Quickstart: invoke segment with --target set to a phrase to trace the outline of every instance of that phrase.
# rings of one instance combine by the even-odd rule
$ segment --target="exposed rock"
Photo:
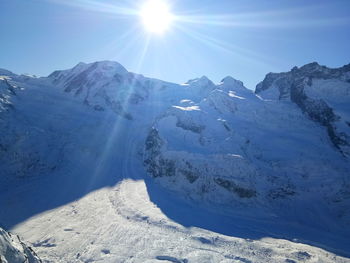
[[[199,175],[195,172],[194,171],[181,169],[180,171],[187,179],[190,183],[194,183],[199,177]]]
[[[287,186],[286,187],[282,187],[271,190],[270,190],[269,194],[268,194],[270,198],[275,199],[283,199],[289,197],[287,196],[292,196],[296,194],[295,189],[295,187]]]
[[[152,128],[147,138],[145,143],[146,155],[144,159],[144,164],[147,165],[147,171],[154,177],[161,177],[168,176],[166,177],[174,176],[176,170],[175,161],[161,157],[160,152],[163,142],[160,138],[158,132],[155,128]]]
[[[28,246],[16,235],[14,235],[0,228],[0,263],[25,263],[23,262],[31,263],[37,263],[42,262],[40,259],[32,249],[32,248]]]
[[[227,190],[236,194],[240,197],[243,198],[251,198],[255,196],[256,196],[256,191],[251,189],[249,189],[242,187],[239,186],[235,183],[229,180],[228,180],[221,178],[215,178],[214,181],[219,185]]]
[[[182,120],[178,119],[176,125],[176,126],[181,128],[185,130],[191,131],[198,134],[202,132],[205,128],[205,126],[203,125],[196,125],[195,123],[187,122],[186,122]]]

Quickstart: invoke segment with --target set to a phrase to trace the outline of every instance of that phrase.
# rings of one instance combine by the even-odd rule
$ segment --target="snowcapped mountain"
[[[349,256],[350,184],[350,107],[350,66],[332,69],[312,63],[285,73],[269,73],[253,92],[245,87],[242,82],[229,76],[216,85],[205,76],[180,85],[146,77],[128,71],[117,62],[102,61],[93,63],[80,63],[71,69],[55,71],[47,77],[17,75],[6,70],[0,70],[0,205],[0,224],[19,234],[34,246],[41,258],[50,262],[146,262],[153,259],[175,262],[267,262],[270,257],[275,262],[319,261],[324,262],[350,262],[337,254]],[[256,254],[248,253],[252,241]],[[273,238],[272,242],[260,241],[266,237]],[[163,244],[172,244],[173,250]]]
[[[161,117],[156,121],[146,141],[145,163],[149,173],[165,186],[194,199],[217,204],[229,204],[228,209],[248,205],[254,207],[287,207],[305,210],[317,202],[319,207],[323,206],[332,211],[332,217],[348,222],[349,218],[349,195],[347,190],[349,186],[349,161],[346,150],[347,140],[350,130],[346,123],[347,111],[342,112],[342,118],[336,115],[335,111],[320,99],[305,98],[304,104],[305,108],[293,100],[281,99],[287,97],[287,88],[293,90],[295,86],[278,86],[280,82],[285,85],[288,73],[281,73],[271,85],[269,74],[264,81],[285,95],[279,94],[274,98],[264,84],[259,84],[257,90],[258,96],[244,87],[242,83],[227,76],[212,92],[197,103],[185,101],[173,106]],[[345,81],[338,86],[333,83],[332,89],[345,89],[337,91],[341,94],[349,94],[350,85]],[[349,106],[350,98],[342,96],[343,106]],[[280,209],[281,216],[291,215],[284,209]],[[303,71],[311,66],[308,65],[299,70]],[[322,82],[315,78],[315,85]],[[326,84],[320,84],[325,91]],[[317,90],[315,86],[309,89]],[[270,97],[264,94],[269,92]],[[327,113],[334,114],[329,117]]]
[[[290,72],[277,74],[271,73],[266,76],[263,82],[259,83],[256,89],[256,93],[266,99],[281,100],[288,100],[293,102],[311,119],[319,123],[326,128],[330,139],[335,147],[339,149],[345,156],[349,156],[350,139],[349,135],[350,131],[349,113],[350,107],[349,103],[350,99],[350,64],[336,69],[331,69],[324,66],[321,66],[316,63],[312,63],[299,68],[295,67]]]

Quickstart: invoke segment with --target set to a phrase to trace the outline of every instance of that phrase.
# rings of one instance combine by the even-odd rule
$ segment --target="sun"
[[[170,11],[169,5],[163,0],[147,0],[142,7],[140,12],[140,16],[146,30],[150,32],[159,34],[163,33],[169,29],[174,18],[174,15]]]

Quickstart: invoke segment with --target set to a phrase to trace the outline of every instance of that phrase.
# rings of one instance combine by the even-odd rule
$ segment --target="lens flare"
[[[162,33],[168,30],[174,18],[173,14],[170,12],[168,4],[164,1],[160,0],[149,0],[142,7],[140,12],[140,16],[145,27],[147,31],[154,33]]]

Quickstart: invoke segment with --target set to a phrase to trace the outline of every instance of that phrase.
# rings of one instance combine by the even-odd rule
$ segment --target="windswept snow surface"
[[[117,62],[104,61],[88,64],[80,63],[72,69],[55,72],[45,78],[17,75],[1,69],[0,87],[0,224],[22,237],[37,253],[44,262],[285,262],[350,262],[349,231],[349,160],[346,154],[346,146],[335,147],[325,127],[309,117],[293,102],[260,96],[245,88],[242,82],[226,76],[217,86],[204,76],[181,85],[148,78],[129,72]],[[333,102],[341,104],[341,117],[346,118],[348,100],[342,95],[343,101],[327,96]],[[341,82],[340,89],[348,88],[346,76],[334,76]],[[320,92],[316,86],[319,80],[314,80],[309,94]],[[329,84],[322,82],[322,92]]]

